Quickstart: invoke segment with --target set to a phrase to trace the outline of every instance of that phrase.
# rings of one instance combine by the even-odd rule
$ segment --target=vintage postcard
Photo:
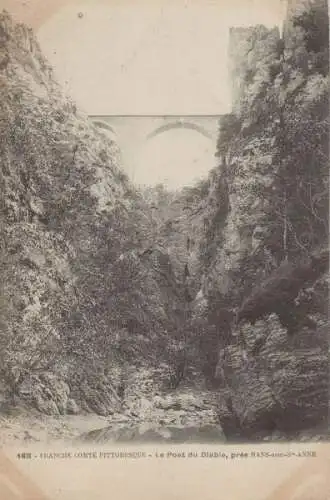
[[[326,500],[330,499],[329,382],[329,20],[327,0],[0,0],[0,500],[155,500]]]

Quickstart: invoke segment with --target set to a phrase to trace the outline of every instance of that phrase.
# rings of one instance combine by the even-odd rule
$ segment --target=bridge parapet
[[[128,117],[124,117],[104,115],[90,116],[89,118],[99,127],[112,132],[118,139],[120,143],[123,136],[130,136],[131,141],[137,140],[141,142],[152,139],[161,134],[174,129],[184,129],[193,130],[213,141],[217,139],[219,115],[209,116],[152,116],[148,117],[144,116]]]

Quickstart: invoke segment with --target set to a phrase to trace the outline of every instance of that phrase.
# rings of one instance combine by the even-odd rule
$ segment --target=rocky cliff
[[[23,25],[15,24],[7,13],[0,16],[0,73],[1,243],[1,369],[2,399],[25,402],[46,413],[90,411],[106,414],[121,405],[119,391],[124,366],[146,361],[150,364],[159,362],[158,354],[163,351],[167,333],[175,328],[177,318],[175,310],[181,301],[167,253],[153,244],[153,221],[147,206],[121,169],[119,149],[61,91],[31,31]]]
[[[214,251],[206,264],[203,282],[204,293],[207,298],[204,326],[208,332],[212,324],[215,331],[213,346],[219,346],[221,356],[215,373],[220,387],[219,419],[229,438],[238,437],[248,439],[270,436],[276,431],[295,437],[300,430],[315,426],[326,427],[328,407],[328,274],[328,70],[328,28],[327,5],[321,0],[304,7],[298,5],[288,13],[282,39],[278,30],[268,30],[263,27],[232,29],[231,72],[233,79],[233,112],[221,118],[218,146],[219,174],[226,179],[228,203],[224,204],[220,220],[210,219],[219,229]],[[203,251],[199,258],[206,260]]]

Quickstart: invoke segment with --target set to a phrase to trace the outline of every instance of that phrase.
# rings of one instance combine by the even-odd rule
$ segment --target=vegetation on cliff
[[[165,359],[169,335],[177,326],[181,299],[170,261],[164,251],[154,243],[154,221],[142,196],[130,183],[121,169],[118,148],[62,93],[30,30],[13,22],[8,14],[2,13],[0,20],[1,49],[0,104],[1,214],[1,379],[4,385],[4,399],[8,393],[13,401],[22,400],[47,413],[86,410],[106,414],[120,403],[120,379],[125,378],[126,365],[147,363],[152,367]]]
[[[121,169],[118,147],[62,94],[30,30],[14,23],[5,12],[0,18],[0,144],[1,234],[0,263],[2,282],[0,301],[0,374],[2,402],[25,404],[47,414],[90,412],[107,415],[127,409],[140,416],[140,412],[163,419],[167,410],[190,412],[181,401],[162,399],[163,381],[172,391],[208,385],[210,401],[218,395],[218,417],[227,438],[270,438],[276,431],[294,438],[301,429],[326,427],[328,404],[328,167],[328,87],[329,83],[327,6],[324,0],[316,0],[289,12],[281,37],[278,29],[269,30],[262,26],[232,29],[230,54],[233,83],[233,112],[220,118],[217,150],[218,166],[196,185],[174,193],[161,186],[138,192]],[[213,405],[206,413],[214,418]]]
[[[222,240],[209,266],[205,282],[208,304],[204,318],[206,333],[213,324],[214,346],[219,345],[221,354],[216,377],[221,388],[220,418],[225,427],[229,411],[231,424],[228,429],[228,435],[236,434],[248,438],[277,429],[292,432],[317,424],[326,424],[328,407],[328,350],[327,346],[328,316],[328,228],[329,221],[328,168],[329,117],[328,108],[328,29],[327,4],[320,0],[290,11],[284,27],[282,40],[277,30],[268,31],[263,27],[236,30],[233,39],[244,52],[237,52],[237,67],[232,63],[232,73],[241,83],[234,87],[234,112],[221,118],[218,151],[221,172],[225,171],[228,193],[228,210],[220,221],[224,226],[221,236]],[[252,395],[254,384],[260,384],[260,388]],[[290,341],[287,333],[296,334]],[[301,397],[299,404],[292,401]]]

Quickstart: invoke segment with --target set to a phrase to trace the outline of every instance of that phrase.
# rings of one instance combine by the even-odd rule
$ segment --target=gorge
[[[15,23],[7,12],[0,14],[0,194],[1,267],[0,322],[0,411],[3,415],[30,414],[52,417],[101,415],[111,427],[86,434],[85,439],[104,440],[244,441],[278,439],[325,439],[328,434],[329,379],[328,316],[328,165],[329,121],[328,12],[326,0],[318,0],[289,11],[282,32],[260,26],[231,29],[230,61],[233,90],[232,112],[220,117],[215,155],[216,165],[205,178],[174,193],[160,185],[143,189],[135,185],[122,168],[117,138],[108,137],[61,89],[30,28]]]

